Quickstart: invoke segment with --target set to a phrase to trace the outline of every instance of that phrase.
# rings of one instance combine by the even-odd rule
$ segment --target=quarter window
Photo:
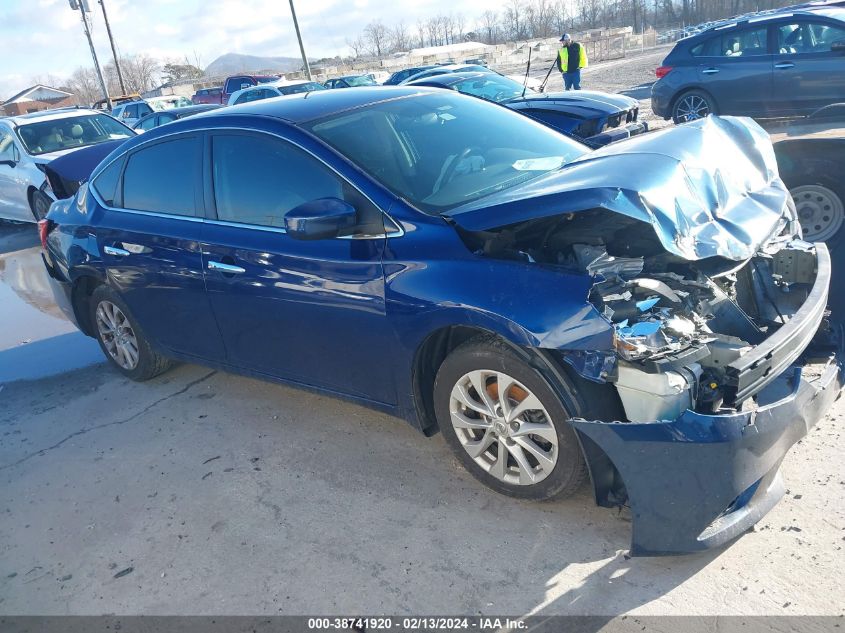
[[[329,197],[345,200],[358,210],[360,220],[358,232],[370,234],[383,233],[384,229],[380,211],[352,186],[314,157],[290,144],[271,137],[256,135],[218,135],[213,138],[213,180],[218,220],[272,227],[284,227],[284,214],[303,203]]]
[[[195,215],[195,194],[196,169],[200,159],[200,143],[198,137],[184,137],[175,140],[158,143],[142,149],[130,155],[123,179],[123,207],[130,209],[178,215]]]
[[[107,206],[115,206],[115,201],[117,190],[117,186],[124,159],[118,159],[113,162],[101,172],[93,181],[93,186]]]

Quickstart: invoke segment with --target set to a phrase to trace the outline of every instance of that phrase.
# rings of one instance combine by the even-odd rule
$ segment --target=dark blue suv
[[[656,114],[679,123],[714,114],[732,114],[759,118],[804,115],[845,98],[845,8],[832,4],[757,15],[727,22],[679,42],[657,70],[658,80],[652,88],[652,108]]]
[[[115,148],[71,199],[58,201],[40,226],[45,263],[62,307],[84,332],[97,339],[112,365],[130,379],[151,379],[179,359],[327,392],[404,418],[428,436],[440,430],[462,464],[483,483],[502,493],[530,500],[570,495],[589,477],[600,505],[632,507],[634,554],[681,552],[717,547],[748,530],[785,492],[778,468],[785,454],[824,413],[841,390],[842,372],[825,316],[831,261],[825,245],[796,241],[795,207],[779,177],[767,133],[748,119],[711,117],[594,151],[524,116],[488,101],[440,89],[380,87],[311,92],[221,109],[158,127]]]

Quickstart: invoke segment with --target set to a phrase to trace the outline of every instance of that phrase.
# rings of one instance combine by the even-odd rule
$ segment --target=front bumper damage
[[[759,409],[732,414],[706,415],[687,410],[677,420],[651,423],[604,422],[573,420],[572,424],[581,436],[588,461],[600,459],[592,443],[601,448],[616,467],[625,483],[633,519],[631,554],[637,555],[657,555],[695,552],[721,546],[749,529],[776,504],[785,491],[778,467],[790,447],[807,434],[838,396],[843,385],[843,374],[839,359],[831,359],[820,376],[810,379],[797,366],[786,372],[758,394]],[[613,505],[606,496],[596,500],[601,505]]]
[[[620,503],[607,469],[608,458],[624,484],[624,493],[633,515],[632,554],[645,555],[687,553],[719,547],[745,532],[773,507],[785,491],[779,467],[788,450],[812,428],[839,395],[844,383],[842,341],[829,338],[825,344],[815,344],[813,340],[824,320],[831,271],[829,255],[825,246],[817,243],[817,275],[806,300],[787,323],[732,364],[739,400],[745,403],[733,410],[703,413],[687,409],[673,420],[646,422],[610,422],[575,419],[570,422],[578,433],[590,468],[599,505],[611,506]]]

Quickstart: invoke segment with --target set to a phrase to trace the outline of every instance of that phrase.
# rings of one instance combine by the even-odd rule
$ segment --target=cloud
[[[104,0],[120,54],[142,53],[179,59],[197,54],[206,64],[226,52],[297,57],[299,53],[288,2],[282,0],[146,0]],[[76,67],[92,65],[89,48],[84,36],[79,13],[71,10],[66,0],[42,0],[11,3],[0,0],[0,39],[3,43],[3,67],[10,72],[0,76],[0,99],[29,86],[31,77],[49,75],[68,77]],[[307,53],[311,58],[349,53],[344,41],[357,37],[369,21],[377,19],[388,25],[404,21],[411,31],[417,20],[440,13],[462,13],[469,30],[475,18],[488,8],[500,10],[505,0],[463,0],[458,6],[451,0],[410,0],[400,3],[393,0],[294,0]],[[112,58],[99,3],[92,0],[90,18],[95,46],[102,65]]]

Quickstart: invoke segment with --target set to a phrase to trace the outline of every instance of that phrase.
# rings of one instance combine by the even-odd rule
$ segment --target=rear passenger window
[[[163,142],[144,148],[130,155],[123,178],[123,208],[178,215],[195,215],[195,183],[200,156],[200,142],[198,137],[184,137],[175,140]]]
[[[115,201],[119,176],[124,160],[119,158],[107,167],[93,180],[92,184],[97,193],[108,206],[115,206]]]
[[[710,39],[693,47],[690,51],[693,56],[722,57],[746,57],[764,55],[768,54],[768,27],[761,27],[756,29],[744,30],[735,30]]]

